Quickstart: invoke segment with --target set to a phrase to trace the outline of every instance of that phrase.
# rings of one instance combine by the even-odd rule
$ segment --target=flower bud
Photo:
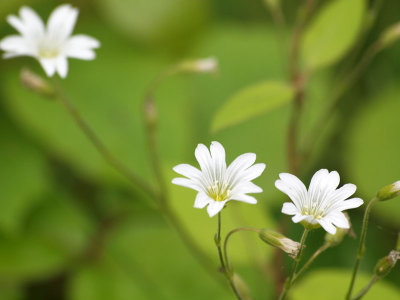
[[[241,297],[241,299],[247,300],[251,300],[250,293],[250,291],[247,285],[241,277],[236,273],[235,272],[232,276],[232,280],[235,286]]]
[[[381,201],[389,200],[398,196],[399,194],[400,196],[400,181],[396,181],[395,183],[388,185],[385,186],[378,191],[377,196],[378,200]]]
[[[325,238],[325,242],[329,244],[331,246],[336,246],[341,243],[344,237],[344,236],[348,234],[350,230],[350,228],[340,228],[338,226],[335,234],[332,234],[326,233]],[[349,223],[350,225],[350,219],[347,213],[344,213]]]
[[[182,72],[197,73],[216,73],[218,70],[218,61],[217,59],[213,57],[209,57],[209,58],[200,59],[196,60],[190,60],[182,62],[179,66],[179,70]]]
[[[54,97],[56,93],[55,90],[48,82],[38,75],[29,70],[24,68],[21,72],[20,79],[21,79],[21,83],[27,88],[37,93],[47,97]]]
[[[263,229],[259,231],[259,236],[263,241],[272,246],[279,248],[285,252],[289,254],[290,257],[295,258],[297,255],[300,249],[300,243],[294,241],[277,232],[267,229]]]
[[[392,250],[389,254],[389,255],[379,260],[375,267],[374,272],[377,277],[381,278],[387,275],[395,265],[398,259],[399,261],[400,257],[400,252],[395,250]]]
[[[381,34],[380,41],[379,41],[382,48],[385,48],[390,46],[400,38],[400,22],[389,27]]]
[[[327,233],[325,236],[325,242],[331,245],[332,246],[336,246],[341,243],[344,237],[349,231],[349,229],[341,228],[337,228],[336,232],[335,234],[331,234]]]

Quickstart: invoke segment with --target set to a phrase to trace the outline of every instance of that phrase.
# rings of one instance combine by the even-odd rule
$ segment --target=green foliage
[[[3,119],[0,119],[0,133],[1,137],[0,158],[0,186],[1,194],[0,203],[1,207],[0,212],[0,231],[11,233],[15,233],[21,230],[21,226],[26,215],[39,200],[39,195],[48,188],[48,180],[45,160],[41,152],[34,147],[15,130],[10,123]]]
[[[289,102],[293,97],[294,93],[291,85],[285,82],[273,81],[266,81],[264,82],[252,85],[241,90],[232,96],[222,107],[217,113],[212,124],[211,131],[216,132],[227,127],[235,125],[258,116],[263,115]]]
[[[360,113],[353,119],[349,133],[346,140],[345,149],[346,153],[345,160],[347,168],[350,174],[366,199],[371,198],[384,186],[400,179],[399,168],[400,170],[400,161],[397,159],[400,145],[400,134],[395,122],[398,118],[398,112],[400,108],[398,97],[400,90],[394,87],[389,87],[371,99],[364,105]],[[377,212],[383,218],[395,224],[399,225],[400,221],[398,213],[400,209],[400,202],[398,198],[382,203],[375,204],[372,212]]]
[[[365,0],[333,0],[326,4],[311,23],[307,29],[301,44],[301,53],[304,64],[307,69],[315,70],[319,68],[326,67],[336,62],[343,57],[354,44],[361,32],[367,5]]]
[[[323,269],[325,270],[315,271],[306,276],[302,281],[295,285],[292,291],[291,296],[293,300],[301,300],[305,299],[314,300],[320,299],[331,300],[343,299],[346,293],[346,289],[349,283],[351,274],[351,270],[331,269]],[[387,283],[384,281],[378,281],[372,288],[362,299],[369,300],[380,299],[393,300],[398,299],[400,291],[398,287],[392,284]],[[361,273],[358,276],[354,291],[357,293],[362,288],[370,281],[371,275]]]
[[[165,68],[166,64],[163,60],[148,56],[132,49],[105,29],[102,33],[104,46],[99,50],[98,59],[88,69],[85,62],[71,62],[71,74],[61,85],[87,122],[100,137],[115,156],[146,179],[151,178],[147,161],[148,154],[141,122],[142,118],[142,99],[145,90],[156,74]],[[18,79],[18,73],[10,73],[4,86],[6,93],[5,104],[24,129],[36,138],[57,157],[70,164],[83,175],[97,181],[129,184],[108,165],[76,125],[58,101],[51,101],[22,88]],[[181,157],[188,138],[189,120],[185,118],[184,88],[179,80],[169,80],[168,85],[168,93],[163,92],[163,88],[159,89],[163,95],[159,105],[160,117],[159,124],[162,147],[162,154],[165,158],[176,160]]]
[[[208,5],[206,1],[196,0],[166,0],[158,2],[157,5],[149,5],[147,0],[99,0],[98,4],[101,12],[109,23],[113,25],[122,32],[134,38],[147,43],[162,42],[167,42],[171,39],[176,42],[176,40],[183,37],[187,37],[203,23],[208,13]]]

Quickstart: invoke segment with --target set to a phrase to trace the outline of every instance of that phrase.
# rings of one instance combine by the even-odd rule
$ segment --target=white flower
[[[30,8],[25,6],[21,8],[19,17],[12,15],[7,17],[7,22],[21,34],[8,36],[0,41],[0,48],[6,52],[3,57],[8,58],[19,56],[30,56],[38,59],[41,65],[49,77],[53,76],[57,71],[61,77],[65,78],[68,72],[68,66],[67,57],[76,58],[86,60],[91,60],[95,58],[95,53],[92,49],[99,48],[100,44],[97,40],[86,35],[79,35],[71,36],[78,16],[78,9],[74,8],[70,4],[66,4],[58,7],[51,13],[46,26],[38,15]]]
[[[200,170],[188,164],[181,164],[174,167],[172,170],[188,178],[173,178],[172,183],[193,189],[198,192],[194,205],[195,208],[203,208],[208,205],[207,210],[210,217],[212,217],[222,210],[227,202],[231,200],[236,200],[256,205],[257,201],[254,197],[245,194],[250,193],[261,193],[262,189],[250,181],[261,175],[265,168],[265,164],[261,163],[253,165],[256,159],[256,155],[252,153],[243,154],[238,157],[227,167],[225,160],[225,151],[222,145],[217,142],[211,142],[210,152],[204,144],[199,144],[195,151],[195,156],[200,166]]]
[[[335,171],[330,172],[324,168],[315,173],[311,181],[308,191],[302,182],[296,176],[286,173],[279,174],[280,179],[275,182],[275,186],[280,190],[288,195],[293,203],[287,202],[283,204],[282,213],[290,215],[293,215],[292,219],[294,223],[303,222],[312,226],[316,226],[320,225],[328,232],[332,234],[336,234],[336,227],[343,228],[349,228],[350,224],[343,212],[344,210],[358,207],[363,204],[363,200],[359,198],[346,199],[356,192],[356,186],[353,184],[346,184],[337,190],[340,180],[339,174]]]

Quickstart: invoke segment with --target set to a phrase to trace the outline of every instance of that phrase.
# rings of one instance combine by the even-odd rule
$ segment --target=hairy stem
[[[369,283],[354,297],[353,296],[352,300],[358,300],[362,298],[370,289],[379,279],[375,274],[371,279]]]
[[[279,300],[284,300],[286,297],[294,281],[294,277],[299,263],[300,262],[305,244],[306,239],[310,230],[306,228],[305,228],[301,239],[299,252],[294,261],[291,272],[285,283],[284,287],[280,295]]]
[[[236,286],[233,280],[233,272],[227,268],[227,266],[222,249],[221,244],[221,213],[219,212],[217,216],[217,230],[215,236],[215,242],[218,252],[218,254],[221,266],[221,270],[225,276],[229,283],[235,295],[239,300],[243,300],[243,299]]]
[[[81,130],[90,141],[96,149],[109,164],[117,171],[131,182],[131,183],[140,188],[150,196],[154,198],[156,195],[152,187],[146,182],[141,179],[141,178],[128,168],[119,160],[113,155],[97,135],[91,128],[84,119],[74,105],[70,102],[68,98],[62,91],[58,84],[56,84],[57,93],[56,98],[63,106],[70,115]]]
[[[299,271],[299,272],[296,273],[292,281],[293,282],[295,282],[306,270],[314,261],[318,256],[330,247],[330,243],[326,243],[318,249],[310,258]]]
[[[353,270],[352,276],[348,291],[346,296],[346,300],[350,300],[351,298],[352,292],[354,287],[355,281],[360,264],[362,258],[365,252],[365,241],[368,224],[369,215],[372,207],[374,203],[378,201],[378,198],[374,197],[368,204],[365,210],[362,226],[361,234],[355,264]]]

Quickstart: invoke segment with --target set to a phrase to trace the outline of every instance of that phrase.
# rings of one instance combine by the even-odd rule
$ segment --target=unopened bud
[[[44,79],[38,75],[29,70],[24,68],[21,72],[20,79],[21,79],[21,83],[27,88],[37,93],[47,97],[54,97],[56,93],[54,88]]]
[[[380,43],[383,48],[385,48],[391,45],[395,42],[400,38],[400,22],[399,22],[387,28],[381,35],[380,39]]]
[[[378,191],[377,196],[378,200],[381,201],[389,200],[398,196],[399,194],[400,196],[400,181],[396,181],[395,183],[385,186]]]
[[[331,234],[327,233],[325,236],[325,242],[331,245],[332,246],[336,246],[341,243],[344,237],[349,231],[349,229],[339,228],[338,227],[335,234]]]
[[[386,276],[396,264],[397,260],[399,260],[400,258],[400,252],[395,250],[392,250],[389,254],[389,255],[379,260],[375,267],[374,272],[376,276],[380,278]]]
[[[294,241],[277,232],[267,229],[263,229],[259,231],[259,236],[263,241],[272,246],[279,248],[290,255],[293,259],[296,257],[300,249],[300,243]]]
[[[179,67],[180,71],[184,72],[195,73],[216,73],[218,70],[218,60],[213,57],[209,57],[211,58],[207,58],[195,60],[190,60],[182,62]]]
[[[241,299],[247,300],[251,300],[250,293],[250,291],[247,285],[241,277],[236,273],[235,272],[232,276],[232,280],[235,286],[235,287],[240,295]]]

